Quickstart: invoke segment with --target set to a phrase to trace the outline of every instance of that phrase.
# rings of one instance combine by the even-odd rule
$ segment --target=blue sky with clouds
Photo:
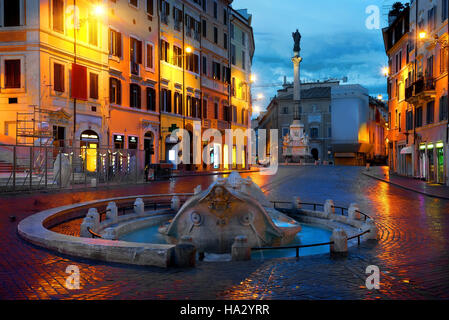
[[[301,65],[301,80],[323,80],[329,78],[339,78],[348,77],[348,83],[357,83],[367,87],[371,95],[386,94],[386,81],[381,72],[382,67],[388,63],[384,48],[381,29],[386,26],[388,9],[396,1],[384,0],[235,0],[232,5],[235,9],[246,8],[253,16],[252,24],[254,31],[256,50],[253,62],[253,72],[257,77],[257,82],[253,91],[253,96],[263,93],[265,97],[264,101],[253,103],[265,109],[269,102],[269,98],[274,96],[278,87],[260,88],[256,85],[277,84],[282,83],[285,74],[288,81],[293,81],[293,73],[291,60],[293,45],[292,32],[298,28],[302,35],[301,46],[301,55],[304,59]],[[379,6],[380,12],[380,29],[369,30],[365,23],[368,16],[365,9],[371,5]]]

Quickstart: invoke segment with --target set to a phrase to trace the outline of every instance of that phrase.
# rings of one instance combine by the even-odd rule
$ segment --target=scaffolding
[[[38,106],[33,106],[33,112],[17,112],[16,119],[16,145],[27,146],[51,146],[53,142],[53,135],[52,128],[50,128],[51,117],[54,112],[50,110],[43,109]]]

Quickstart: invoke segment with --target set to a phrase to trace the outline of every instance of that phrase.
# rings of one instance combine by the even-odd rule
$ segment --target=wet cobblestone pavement
[[[289,200],[294,196],[300,196],[302,201],[323,203],[327,199],[333,199],[337,206],[348,206],[352,202],[357,202],[362,211],[374,217],[379,224],[381,239],[377,242],[367,242],[358,247],[351,248],[347,258],[332,259],[327,255],[303,257],[298,261],[290,259],[255,260],[248,262],[210,263],[202,262],[194,269],[185,270],[152,268],[103,263],[60,255],[40,248],[23,241],[16,233],[18,221],[38,211],[71,203],[117,196],[151,193],[190,192],[197,184],[208,185],[218,176],[181,177],[172,182],[157,182],[147,185],[88,192],[84,191],[28,195],[0,196],[0,298],[7,299],[283,299],[449,299],[449,201],[433,198],[396,187],[363,175],[362,168],[336,167],[289,167],[280,169],[276,176],[261,176],[257,173],[249,174],[264,190],[272,199]],[[365,285],[365,270],[368,265],[378,265],[381,271],[380,290],[366,290]],[[69,290],[65,288],[66,266],[76,264],[81,272],[81,290]],[[9,222],[10,215],[16,215],[17,221]]]

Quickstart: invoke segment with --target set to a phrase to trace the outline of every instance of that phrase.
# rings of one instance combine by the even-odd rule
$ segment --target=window
[[[169,52],[169,43],[164,40],[161,40],[160,51],[160,58],[162,61],[169,62],[169,56],[168,58]]]
[[[228,17],[226,8],[224,8],[223,13],[223,21],[224,25],[228,25],[227,24]]]
[[[5,87],[6,89],[15,88],[21,88],[21,62],[18,58],[14,60],[5,60]]]
[[[246,114],[247,114],[245,109],[242,109],[241,112],[241,122],[244,126],[247,122],[246,119]]]
[[[129,0],[129,3],[135,7],[138,7],[138,0]]]
[[[130,107],[140,109],[141,107],[141,89],[139,85],[135,84],[130,84]]]
[[[174,95],[174,108],[173,112],[178,114],[181,115],[183,114],[182,105],[183,107],[183,96],[181,93],[177,92],[175,92]]]
[[[224,49],[228,49],[228,37],[226,33],[224,33],[224,37],[223,42],[224,40],[223,45],[224,43]]]
[[[146,90],[146,98],[147,110],[150,111],[156,111],[156,93],[154,89],[150,87],[147,87]]]
[[[442,22],[446,20],[447,18],[448,20],[448,9],[449,1],[447,0],[442,0],[442,9],[441,20]]]
[[[89,73],[89,82],[90,94],[90,98],[94,99],[98,99],[98,74],[93,73]]]
[[[160,109],[165,112],[172,112],[171,103],[171,90],[163,89],[161,89],[160,94],[160,104],[161,108]]]
[[[234,25],[235,24],[231,23],[230,28],[231,35],[231,39],[234,39]]]
[[[433,68],[434,56],[430,56],[427,60],[427,66],[426,73],[427,77],[428,77],[432,78],[433,76]]]
[[[187,116],[191,117],[192,115],[192,98],[191,96],[187,96],[186,103],[186,116]]]
[[[441,48],[440,51],[440,73],[444,73],[448,71],[449,57],[449,47],[445,47],[447,48]]]
[[[434,30],[436,25],[436,17],[435,10],[436,12],[436,7],[434,7],[429,10],[428,11],[428,30],[429,32]]]
[[[222,81],[225,83],[229,84],[231,80],[231,72],[230,68],[229,68],[225,66],[223,66],[223,74]]]
[[[173,14],[174,22],[174,26],[177,31],[181,31],[182,23],[182,10],[179,9],[175,7],[173,7]]]
[[[426,118],[426,124],[432,124],[434,121],[434,113],[435,105],[434,107],[435,102],[433,101],[431,101],[427,103]]]
[[[236,81],[235,77],[232,77],[231,84],[231,96],[235,97],[236,95]]]
[[[407,111],[406,114],[406,131],[413,130],[413,112],[411,111]]]
[[[62,0],[53,0],[52,14],[53,22],[53,30],[59,32],[63,33],[64,31],[64,1]],[[17,2],[17,3],[20,1],[5,1],[6,3]],[[6,9],[5,12],[6,14]]]
[[[213,79],[215,80],[219,80],[221,79],[221,75],[220,71],[221,65],[218,63],[217,62],[213,62]]]
[[[60,92],[64,92],[65,89],[64,84],[64,78],[65,80],[64,73],[64,65],[58,63],[54,63],[54,77],[53,79],[54,83],[54,87],[53,85],[54,90]]]
[[[174,45],[173,48],[173,53],[174,55],[173,60],[173,64],[179,67],[182,67],[182,63],[183,57],[182,50],[181,48]]]
[[[207,75],[207,58],[208,57],[204,56],[202,58],[202,73],[205,75]]]
[[[328,138],[332,138],[332,128],[330,127],[328,127]]]
[[[417,109],[416,107],[415,116],[415,127],[418,128],[422,126],[422,107],[418,107]]]
[[[170,14],[170,4],[167,2],[163,0],[160,0],[161,21],[162,22],[165,24],[168,24],[168,17]]]
[[[122,56],[121,51],[122,53],[122,37],[121,33],[111,29],[109,31],[109,53],[111,56],[120,57]]]
[[[217,19],[218,19],[218,4],[215,0],[214,3],[214,12],[213,10],[214,14],[214,18]]]
[[[152,0],[147,0],[147,14],[152,15],[154,14],[154,1]]]
[[[88,24],[89,30],[89,44],[95,46],[99,45],[98,44],[98,20],[94,19],[90,19]]]
[[[234,65],[236,65],[236,49],[235,45],[231,44],[231,63]]]
[[[282,114],[288,114],[289,112],[289,108],[287,107],[283,107],[282,110]]]
[[[5,27],[9,27],[20,26],[20,18],[21,14],[20,9],[20,2],[22,1],[16,0],[5,0],[3,6],[4,4],[4,25]]]
[[[114,104],[121,105],[121,82],[119,79],[113,78],[111,77],[109,80],[109,95],[110,103]]]
[[[153,69],[154,67],[154,58],[153,45],[151,44],[147,44],[146,47],[146,67],[150,69]]]
[[[186,70],[196,73],[199,73],[199,56],[196,54],[191,53],[186,55]]]
[[[439,106],[440,111],[439,120],[441,121],[448,120],[449,116],[449,110],[448,95],[444,96],[443,95],[440,99]]]
[[[242,44],[245,48],[246,44],[246,33],[245,35],[244,31],[242,31]]]
[[[219,110],[219,106],[217,102],[215,102],[214,105],[214,118],[217,119],[218,119]]]
[[[203,0],[202,3],[202,7],[203,11],[207,11],[207,1],[209,0]]]
[[[242,51],[242,69],[245,70],[246,68],[246,56],[245,51]]]
[[[207,36],[207,24],[206,20],[202,20],[202,36],[206,38]]]
[[[204,120],[205,119],[207,119],[207,114],[208,110],[207,112],[208,104],[207,99],[203,99],[203,104],[202,108],[203,108],[202,112]]]
[[[289,128],[287,127],[283,127],[282,130],[282,137],[285,137],[288,133],[289,135]]]
[[[217,27],[214,27],[214,43],[217,44],[218,44],[218,31]]]
[[[311,128],[310,131],[310,137],[313,138],[318,138],[318,128],[314,127],[315,128]]]
[[[400,133],[402,130],[401,122],[402,124],[401,119],[401,113],[399,113],[398,116],[398,129]]]
[[[131,62],[134,63],[138,64],[142,64],[142,41],[140,41],[131,37],[130,38],[130,52]]]

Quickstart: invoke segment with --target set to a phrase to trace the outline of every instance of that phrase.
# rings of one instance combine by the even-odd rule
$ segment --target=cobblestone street
[[[327,255],[302,257],[298,260],[291,258],[221,263],[199,262],[196,268],[187,270],[175,269],[163,269],[120,265],[73,258],[45,250],[23,241],[16,232],[18,222],[26,217],[43,209],[96,199],[137,194],[180,192],[191,192],[196,185],[208,186],[218,176],[205,176],[177,178],[172,182],[156,182],[146,185],[104,190],[32,194],[0,195],[0,239],[2,246],[0,253],[0,299],[7,299],[359,299],[449,299],[449,201],[430,197],[400,188],[364,175],[362,168],[317,166],[319,167],[281,167],[275,176],[262,176],[257,173],[243,174],[243,177],[250,175],[272,200],[290,200],[294,196],[299,196],[303,202],[324,203],[326,199],[333,199],[336,206],[348,207],[350,203],[357,202],[363,212],[373,217],[379,225],[380,238],[378,242],[365,242],[359,247],[351,247],[347,258],[332,259]],[[370,265],[378,265],[381,271],[380,290],[366,290],[365,285],[365,268]],[[81,276],[81,290],[66,290],[65,283],[67,265],[79,265]],[[11,215],[18,217],[15,222],[8,221]]]

